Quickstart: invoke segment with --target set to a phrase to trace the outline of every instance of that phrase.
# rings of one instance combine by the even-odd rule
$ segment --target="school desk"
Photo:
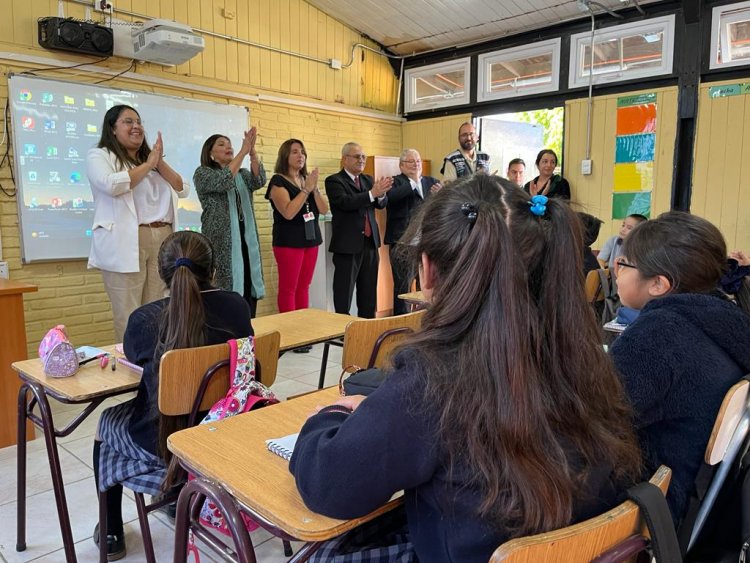
[[[24,551],[26,547],[26,425],[28,419],[43,429],[66,558],[68,562],[75,562],[76,558],[56,438],[68,436],[107,398],[133,391],[137,388],[141,377],[141,373],[119,364],[114,372],[109,365],[102,369],[97,359],[80,367],[75,375],[63,378],[53,378],[44,374],[41,360],[37,358],[13,363],[12,368],[17,372],[22,382],[18,396],[17,504],[17,551]],[[54,424],[51,408],[48,401],[49,397],[66,404],[86,404],[85,408],[63,428],[57,429]],[[118,356],[113,345],[101,348]],[[36,405],[40,413],[33,412]]]
[[[244,553],[242,548],[252,550],[252,544],[237,511],[241,510],[249,515],[264,528],[282,539],[308,541],[291,561],[305,561],[319,547],[321,542],[334,538],[398,506],[402,502],[401,493],[381,508],[366,516],[350,520],[334,519],[312,512],[304,505],[288,467],[288,461],[268,451],[265,441],[298,432],[316,406],[332,404],[339,396],[337,387],[330,387],[294,399],[210,424],[203,424],[172,434],[168,439],[168,447],[187,470],[199,479],[184,488],[178,507],[175,543],[175,561],[185,561],[189,518],[188,509],[190,488],[195,487],[229,509],[225,515],[228,525],[238,527],[233,532],[235,538],[240,538],[238,558],[242,561],[254,561],[254,553]]]

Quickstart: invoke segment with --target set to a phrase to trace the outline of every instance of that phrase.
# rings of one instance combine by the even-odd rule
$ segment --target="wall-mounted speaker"
[[[94,23],[77,20],[70,18],[46,17],[38,19],[38,41],[41,46],[48,49],[64,50],[77,53],[92,54],[102,56],[111,56],[113,52],[113,33],[111,29]]]

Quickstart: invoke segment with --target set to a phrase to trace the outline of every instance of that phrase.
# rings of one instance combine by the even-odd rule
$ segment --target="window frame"
[[[558,91],[559,86],[562,37],[552,39],[478,55],[477,102],[483,102],[501,99],[505,99]],[[497,63],[515,61],[525,58],[548,54],[552,53],[552,71],[550,84],[541,84],[537,86],[533,86],[492,93],[486,84],[487,74],[491,74],[490,66]]]
[[[469,104],[471,99],[471,57],[465,57],[460,59],[407,69],[404,76],[404,114],[439,108],[449,107]],[[437,101],[420,103],[413,101],[416,91],[415,83],[417,79],[427,75],[431,76],[439,72],[453,72],[457,70],[463,70],[465,74],[463,95],[448,99]]]
[[[726,31],[720,28],[721,18],[725,13],[732,12],[738,12],[733,19],[730,15],[730,20],[741,21],[739,17],[744,10],[748,16],[743,20],[750,20],[750,1],[733,3],[720,6],[716,6],[712,9],[711,20],[711,31],[709,69],[713,70],[750,65],[750,58],[735,61],[723,62],[718,62],[718,57],[719,47],[727,41]]]
[[[661,31],[663,35],[662,50],[662,62],[659,68],[654,68],[632,71],[622,71],[603,74],[593,74],[593,84],[609,84],[659,76],[669,75],[673,74],[675,33],[675,14],[598,29],[595,31],[594,43],[635,35],[641,32]],[[580,65],[579,57],[583,55],[584,47],[588,45],[591,35],[590,31],[570,35],[569,74],[569,89],[589,87],[589,75],[578,74],[579,66],[582,70],[586,64]]]

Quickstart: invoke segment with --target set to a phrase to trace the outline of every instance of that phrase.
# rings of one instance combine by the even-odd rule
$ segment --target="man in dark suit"
[[[394,282],[393,301],[393,314],[397,315],[407,313],[407,304],[397,296],[408,292],[415,275],[412,265],[406,264],[397,244],[407,227],[413,214],[431,194],[437,192],[442,186],[437,179],[429,176],[422,176],[422,162],[419,152],[413,149],[406,149],[401,153],[399,166],[402,173],[394,178],[393,188],[389,191],[387,206],[387,223],[384,243],[390,246],[390,258]]]
[[[381,243],[374,212],[374,208],[384,208],[387,203],[387,194],[394,180],[390,177],[379,178],[376,182],[371,177],[362,173],[365,167],[366,157],[360,145],[351,141],[342,147],[342,170],[326,178],[325,185],[332,215],[332,236],[328,250],[333,253],[334,274],[333,283],[333,295],[335,311],[339,313],[349,313],[355,286],[357,291],[357,315],[364,318],[375,318],[378,268],[379,264],[378,249]]]

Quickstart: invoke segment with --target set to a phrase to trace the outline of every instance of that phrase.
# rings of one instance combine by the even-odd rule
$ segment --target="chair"
[[[225,396],[230,385],[229,362],[229,345],[225,343],[195,348],[170,350],[161,357],[159,373],[158,406],[161,413],[168,416],[189,415],[187,425],[194,426],[198,421],[198,413],[208,410],[219,400]],[[259,381],[267,385],[275,380],[280,338],[278,330],[255,337],[256,357],[256,366]],[[147,563],[155,563],[153,543],[148,522],[148,514],[178,499],[175,493],[162,495],[147,505],[144,493],[134,492],[135,499]],[[106,530],[106,512],[105,495],[99,494],[99,512],[100,530]],[[107,541],[100,541],[100,562],[105,563],[107,559]],[[268,370],[262,369],[265,361]]]
[[[592,560],[603,555],[610,557],[609,551],[617,548],[617,559],[604,559],[610,561],[624,561],[622,552],[632,546],[637,550],[645,545],[643,535],[646,526],[642,520],[640,510],[634,502],[628,500],[601,515],[565,528],[536,535],[512,539],[498,547],[490,559],[490,563],[534,563],[542,561],[555,561],[555,563],[579,563]],[[649,481],[666,493],[671,477],[671,469],[661,466]],[[628,551],[624,557],[638,552]]]
[[[707,489],[699,491],[698,506],[690,532],[690,536],[687,548],[687,552],[694,546],[708,518],[722,488],[747,437],[750,429],[750,382],[745,378],[731,387],[725,395],[716,418],[706,449],[704,459],[705,465],[700,471],[696,482],[701,482],[705,471],[714,471]],[[689,510],[685,525],[693,518]]]
[[[587,273],[585,281],[585,290],[587,302],[593,305],[598,302],[603,301],[605,297],[600,276],[599,270],[592,270]]]
[[[350,322],[345,329],[344,342],[342,356],[342,369],[351,366],[358,366],[363,368],[384,367],[388,365],[389,357],[394,348],[409,334],[420,328],[425,311],[421,310],[403,315],[372,319],[360,319]],[[318,389],[323,387],[325,372],[321,372]]]

